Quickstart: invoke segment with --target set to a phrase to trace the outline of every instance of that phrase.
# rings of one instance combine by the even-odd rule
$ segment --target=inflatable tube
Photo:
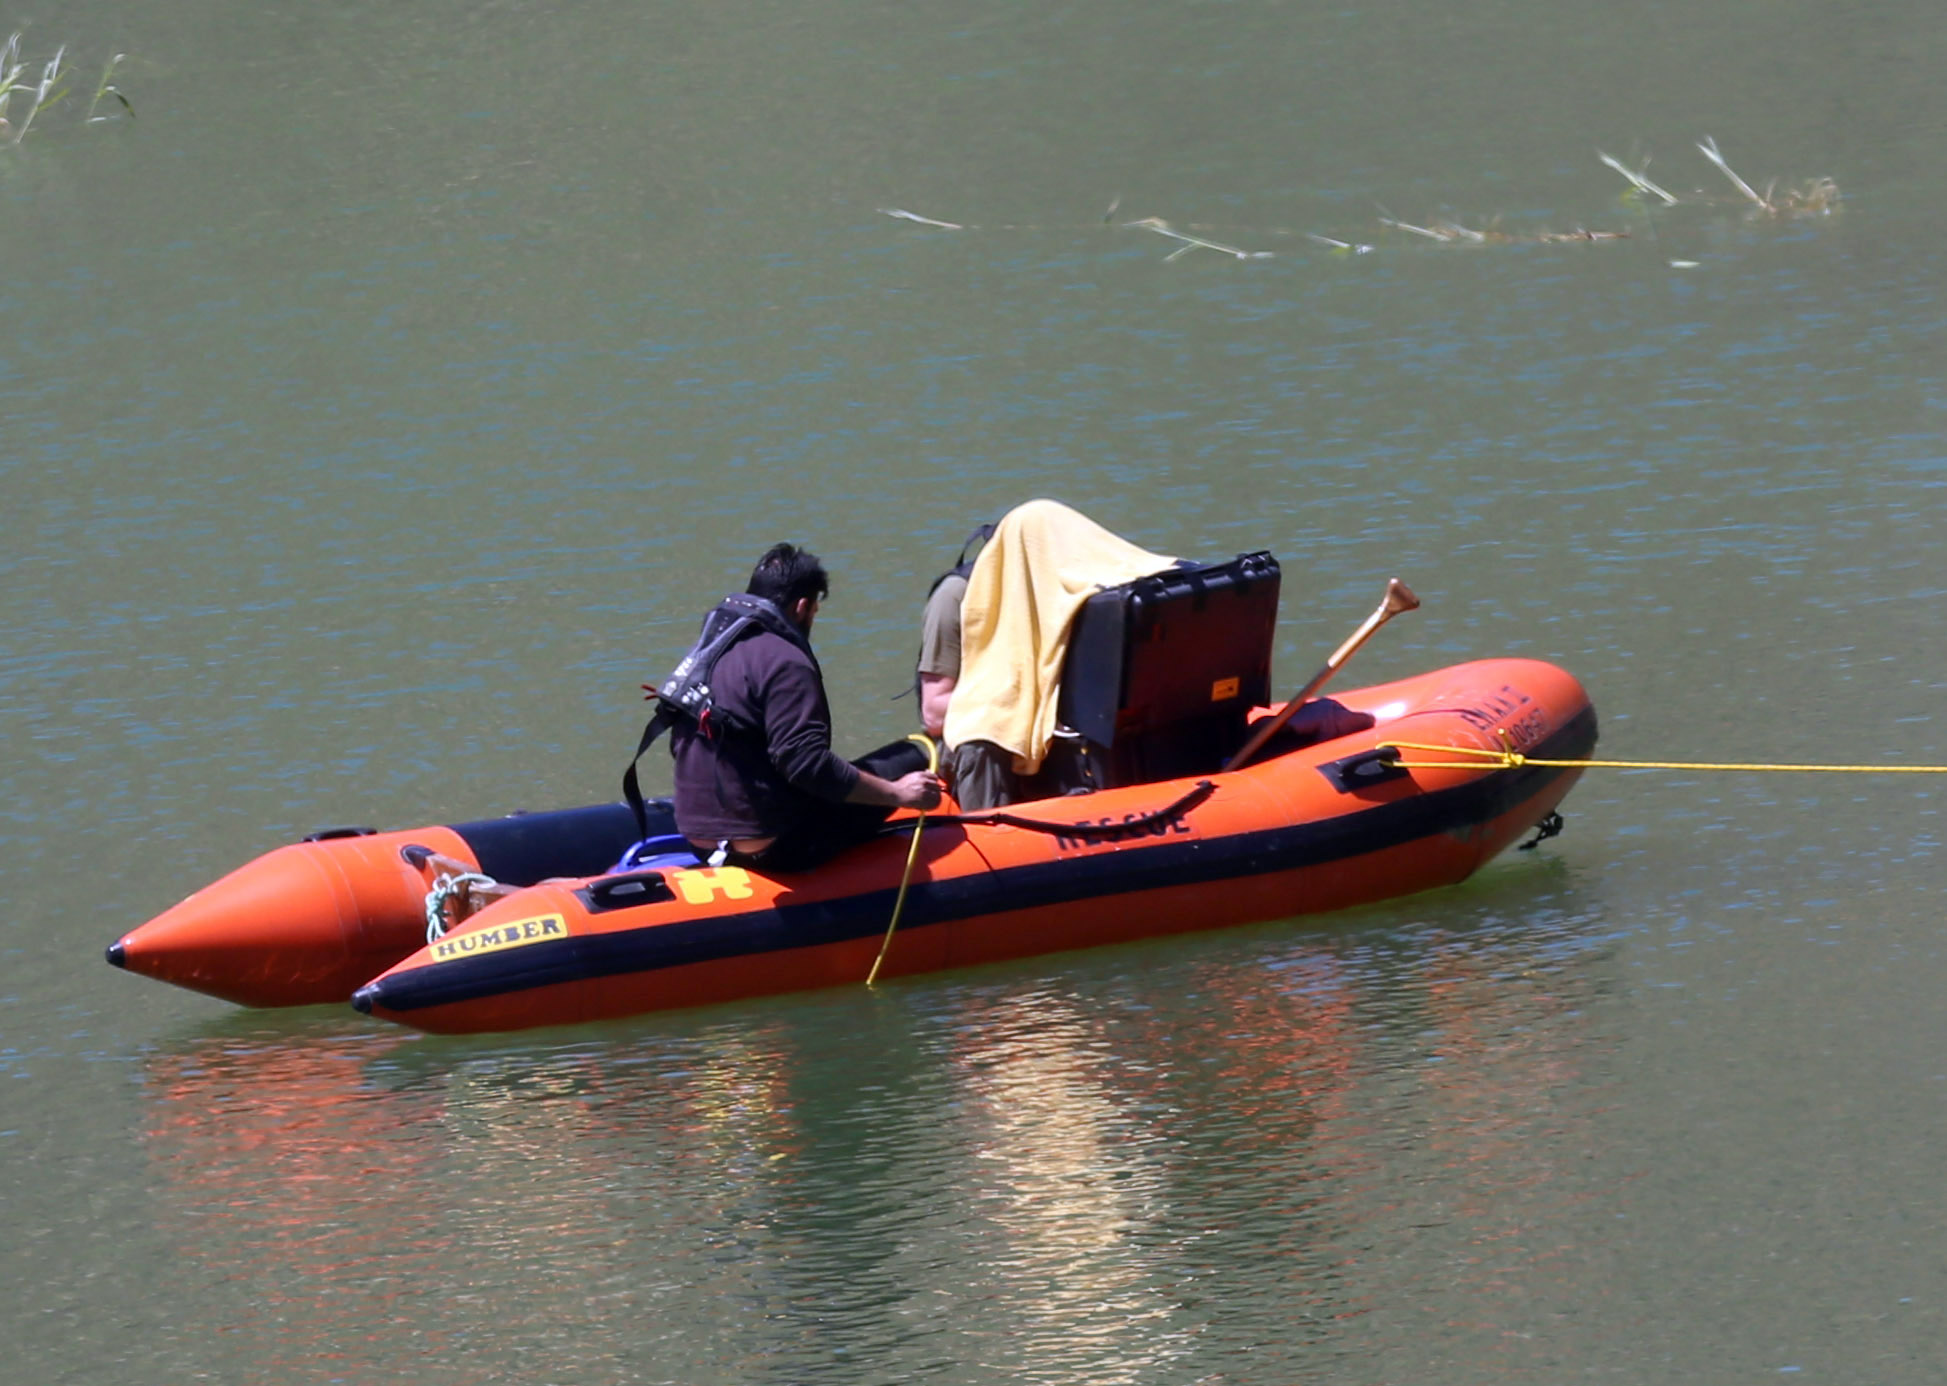
[[[1002,815],[928,817],[898,931],[880,974],[887,977],[1365,904],[1460,881],[1550,815],[1578,777],[1578,769],[1463,762],[1427,769],[1396,766],[1388,741],[1519,751],[1541,759],[1584,759],[1596,743],[1596,714],[1579,682],[1550,663],[1514,659],[1478,661],[1337,697],[1376,719],[1370,730],[1278,754],[1238,769],[1015,806]],[[358,1010],[430,1032],[476,1032],[572,1023],[866,980],[889,922],[911,840],[910,821],[890,823],[888,834],[811,873],[778,876],[676,860],[615,875],[534,886],[497,902],[356,990]]]
[[[426,900],[439,872],[429,850],[503,883],[527,886],[553,876],[588,876],[608,869],[638,837],[628,805],[615,803],[399,831],[347,828],[325,830],[272,851],[221,878],[118,940],[106,950],[110,964],[246,1006],[271,1007],[343,1002],[364,982],[422,945],[427,935]],[[673,816],[667,800],[650,802],[651,832],[674,832]]]

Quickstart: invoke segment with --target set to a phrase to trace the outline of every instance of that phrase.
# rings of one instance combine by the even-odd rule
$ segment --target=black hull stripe
[[[1156,844],[910,885],[900,932],[1035,907],[1297,870],[1349,859],[1492,821],[1539,794],[1566,771],[1526,765],[1484,776],[1463,786],[1394,801],[1325,821],[1180,842],[1159,837]],[[409,1011],[557,984],[855,940],[883,932],[896,896],[895,887],[833,899],[531,945],[393,974],[360,989],[356,1003],[361,1010]],[[1540,759],[1573,759],[1585,756],[1595,743],[1595,715],[1589,708],[1530,753]]]

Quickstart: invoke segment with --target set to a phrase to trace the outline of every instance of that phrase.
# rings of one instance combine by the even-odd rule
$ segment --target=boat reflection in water
[[[197,1363],[258,1373],[286,1369],[308,1374],[322,1360],[339,1359],[375,1367],[386,1358],[419,1350],[418,1341],[438,1325],[418,1322],[453,1265],[459,1241],[441,1206],[448,1108],[437,1089],[375,1093],[366,1069],[401,1047],[386,1037],[329,1031],[314,1025],[237,1029],[151,1054],[144,1067],[145,1146],[159,1180],[147,1210],[176,1254],[182,1303],[198,1305],[220,1328],[193,1347]]]
[[[438,1039],[308,1021],[201,1036],[146,1061],[145,1144],[161,1178],[151,1215],[177,1248],[188,1295],[223,1331],[195,1360],[239,1377],[386,1379],[406,1360],[422,1378],[805,1379],[855,1355],[916,1372],[941,1359],[1131,1383],[1172,1371],[1296,1373],[1320,1345],[1400,1331],[1393,1291],[1453,1292],[1429,1272],[1543,1254],[1518,1238],[1521,1206],[1573,1197],[1565,1172],[1522,1157],[1532,1122],[1577,1119],[1535,1103],[1575,1079],[1575,1051],[1545,1037],[1581,1004],[1575,968],[1549,964],[1532,928],[1433,933],[1382,912],[1354,932],[1294,939],[1288,926],[1075,957],[1050,981],[1045,960],[889,989],[821,993],[726,1011],[687,1011],[576,1034],[572,1043]],[[1400,1227],[1402,1179],[1449,1211],[1441,1227]],[[1292,1328],[1279,1344],[1239,1344],[1227,1326],[1277,1312]]]

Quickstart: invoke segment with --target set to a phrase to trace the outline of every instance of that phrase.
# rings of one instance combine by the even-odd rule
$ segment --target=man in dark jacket
[[[781,543],[765,553],[752,573],[746,595],[768,604],[779,617],[755,624],[718,657],[708,679],[714,705],[707,725],[680,718],[671,728],[676,825],[702,857],[714,864],[733,863],[774,871],[806,870],[874,834],[895,806],[928,810],[940,803],[941,781],[927,770],[912,770],[890,780],[837,756],[831,749],[831,718],[821,671],[807,639],[820,603],[828,592],[828,576],[815,554]]]

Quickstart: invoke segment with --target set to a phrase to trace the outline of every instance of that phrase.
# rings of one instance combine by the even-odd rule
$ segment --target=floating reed
[[[1731,167],[1713,137],[1707,136],[1696,144],[1696,149],[1729,180],[1744,202],[1755,212],[1770,216],[1795,216],[1826,215],[1838,210],[1840,195],[1836,183],[1831,178],[1820,178],[1780,191],[1774,178],[1761,194]],[[1642,168],[1632,170],[1618,160],[1598,150],[1598,159],[1629,181],[1637,192],[1655,197],[1666,206],[1676,206],[1681,201],[1708,203],[1713,200],[1700,195],[1682,200],[1648,180],[1644,173],[1648,162],[1644,159]]]
[[[1807,215],[1827,215],[1837,211],[1840,203],[1840,194],[1836,183],[1828,177],[1821,177],[1787,190],[1780,200],[1780,210],[1788,214]]]
[[[64,64],[66,45],[61,45],[45,65],[39,83],[31,84],[23,79],[29,65],[18,58],[21,35],[17,30],[9,39],[0,66],[6,69],[0,75],[0,125],[5,123],[7,106],[15,91],[33,91],[33,101],[19,126],[8,134],[10,143],[17,146],[24,138],[38,116],[58,103],[67,93],[67,75]]]
[[[1174,239],[1183,244],[1164,258],[1167,263],[1195,249],[1206,249],[1225,254],[1239,260],[1268,259],[1274,257],[1274,253],[1267,251],[1248,251],[1189,233],[1176,230],[1160,217],[1149,217],[1123,224],[1126,228],[1146,230]]]
[[[941,229],[958,230],[968,229],[965,225],[931,218],[904,209],[894,208],[878,208],[879,213],[887,216]]]
[[[1633,171],[1611,156],[1598,150],[1599,159],[1631,182],[1637,190],[1659,199],[1667,206],[1674,206],[1679,201],[1676,197],[1646,178],[1648,159],[1644,158],[1642,169]]]
[[[1300,238],[1339,254],[1365,255],[1375,247],[1304,229],[1254,227],[1244,230],[1200,223],[1174,224],[1156,215],[1117,223],[1115,218],[1123,199],[1117,194],[1096,226],[1153,233],[1176,243],[1163,260],[1172,261],[1201,249],[1242,261],[1276,259],[1275,251],[1252,250],[1215,237],[1219,234]],[[1381,212],[1379,226],[1445,245],[1545,245],[1630,240],[1631,231],[1595,229],[1579,225],[1569,230],[1511,231],[1503,228],[1498,217],[1481,230],[1447,218],[1417,225]],[[1777,217],[1827,215],[1839,209],[1840,189],[1831,178],[1820,178],[1780,189],[1775,180],[1761,192],[1732,169],[1713,138],[1706,137],[1695,147],[1733,184],[1743,204],[1760,213]],[[1723,205],[1723,201],[1698,194],[1680,197],[1647,177],[1649,159],[1643,156],[1634,167],[1598,149],[1597,159],[1627,180],[1635,194],[1670,208],[1687,205]],[[1070,225],[989,225],[984,228],[924,215],[901,208],[878,207],[882,215],[941,230],[1075,231],[1087,228]],[[114,69],[113,62],[103,78],[102,92],[114,92],[108,80]],[[1695,262],[1679,261],[1678,267],[1692,267]]]
[[[1590,242],[1628,239],[1631,233],[1616,231],[1602,231],[1579,227],[1569,232],[1555,232],[1543,231],[1536,234],[1534,238],[1538,243]]]
[[[1487,230],[1475,230],[1450,221],[1442,221],[1423,226],[1383,215],[1378,218],[1380,225],[1446,244],[1488,245],[1529,244],[1553,244],[1628,239],[1629,232],[1593,230],[1581,227],[1565,232],[1543,230],[1527,233],[1515,233],[1502,230],[1497,219]]]
[[[1310,232],[1303,232],[1305,238],[1339,252],[1360,255],[1369,253],[1375,248],[1368,244],[1348,242]]]
[[[0,141],[18,147],[38,118],[55,107],[70,94],[72,65],[66,61],[67,45],[61,45],[43,66],[37,80],[29,76],[32,65],[21,57],[22,33],[16,30],[0,48]],[[105,98],[113,97],[128,117],[133,118],[133,106],[112,81],[115,74],[128,55],[119,53],[107,62],[82,122],[87,126],[115,118],[97,113]],[[28,109],[16,127],[8,116],[16,94],[21,95]]]
[[[1716,165],[1742,194],[1758,207],[1769,212],[1774,210],[1768,200],[1755,192],[1735,171],[1731,169],[1719,150],[1714,139],[1708,136],[1696,146],[1712,163]]]
[[[9,138],[11,142],[18,142],[12,136],[7,114],[16,91],[21,89],[27,65],[18,58],[22,34],[16,30],[0,49],[0,137]]]
[[[112,82],[115,72],[127,58],[127,54],[116,54],[106,64],[86,114],[86,124],[93,124],[113,119],[112,115],[98,115],[97,111],[104,97],[111,96],[119,103],[127,117],[133,120],[134,114],[132,105],[127,98]]]
[[[1429,226],[1416,225],[1382,214],[1378,219],[1381,226],[1406,232],[1439,242],[1450,244],[1455,243],[1484,244],[1494,237],[1487,232],[1475,231],[1452,222],[1437,222]]]

